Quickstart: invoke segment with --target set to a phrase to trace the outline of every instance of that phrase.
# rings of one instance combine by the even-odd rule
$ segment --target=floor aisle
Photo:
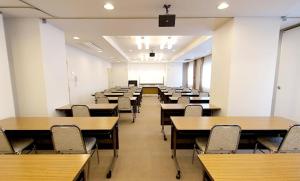
[[[168,141],[164,141],[161,133],[160,118],[160,104],[157,97],[152,97],[143,97],[141,110],[137,117],[136,123],[131,123],[131,119],[130,115],[122,114],[119,123],[119,138],[120,144],[119,157],[117,160],[112,176],[111,181],[173,181],[178,180],[175,178],[176,172],[174,161],[171,159],[170,138],[170,125],[166,129]],[[178,160],[181,166],[182,172],[182,176],[181,180],[192,181],[198,181],[202,180],[202,176],[200,163],[196,160],[195,164],[191,164],[191,160],[192,150],[180,150],[178,153]],[[92,159],[90,180],[106,180],[106,171],[111,160],[112,152],[111,150],[99,151],[101,163],[98,166],[95,158]]]

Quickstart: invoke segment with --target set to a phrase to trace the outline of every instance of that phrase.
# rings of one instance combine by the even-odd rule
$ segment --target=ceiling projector
[[[150,52],[149,56],[151,57],[155,57],[155,53],[154,52]]]
[[[170,9],[171,5],[166,5],[166,4],[162,7],[166,9],[166,14],[164,15],[159,15],[159,27],[175,27],[175,23],[176,15],[174,14],[168,14],[169,12],[169,7]]]

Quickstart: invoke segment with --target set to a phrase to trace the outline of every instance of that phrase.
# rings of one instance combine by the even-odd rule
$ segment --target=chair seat
[[[273,152],[279,151],[278,150],[283,138],[278,137],[274,138],[275,137],[271,138],[273,137],[261,137],[263,138],[258,138],[257,141],[264,146]]]
[[[196,144],[201,151],[205,152],[206,147],[208,139],[206,138],[196,138]]]
[[[91,153],[91,151],[95,145],[96,143],[96,138],[94,137],[86,137],[85,139],[84,137],[85,146],[86,144],[86,149],[88,153]]]
[[[13,149],[16,153],[20,153],[26,148],[31,145],[34,141],[34,140],[30,138],[26,139],[28,138],[19,138],[17,139],[11,139],[10,141]]]

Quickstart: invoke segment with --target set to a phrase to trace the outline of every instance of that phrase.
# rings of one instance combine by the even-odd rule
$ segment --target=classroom
[[[300,181],[300,66],[300,0],[188,0],[51,0],[0,0],[0,180],[7,181],[94,181],[99,180],[122,181],[268,181]]]

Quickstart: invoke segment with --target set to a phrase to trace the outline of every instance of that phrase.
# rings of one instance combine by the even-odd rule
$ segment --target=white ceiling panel
[[[92,34],[96,36],[121,36],[144,35],[153,36],[158,35],[162,36],[164,35],[168,36],[173,35],[191,35],[195,36],[207,34],[211,33],[215,29],[229,20],[231,18],[205,18],[201,19],[178,19],[176,22],[176,27],[162,28],[158,27],[158,19],[143,19],[145,20],[137,19],[74,19],[70,20],[62,19],[49,19],[49,23],[50,22],[61,28],[67,32],[72,33]]]
[[[29,8],[0,8],[0,11],[3,13],[4,17],[13,18],[17,17],[28,18],[48,18],[50,17],[46,14],[45,14],[42,12],[35,9]]]
[[[221,11],[216,8],[220,0],[188,0],[190,1],[182,0],[167,0],[163,1],[159,0],[111,0],[110,2],[115,5],[115,10],[111,11],[106,11],[102,6],[108,1],[104,0],[32,0],[25,0],[28,2],[58,17],[98,17],[113,18],[128,17],[133,18],[156,17],[160,14],[165,13],[162,7],[164,3],[171,4],[170,13],[174,13],[179,17],[218,17],[249,16],[287,16],[292,7],[299,3],[299,0],[227,0],[230,6],[228,9]]]
[[[0,0],[0,7],[27,7],[29,6],[25,4],[18,0]]]

